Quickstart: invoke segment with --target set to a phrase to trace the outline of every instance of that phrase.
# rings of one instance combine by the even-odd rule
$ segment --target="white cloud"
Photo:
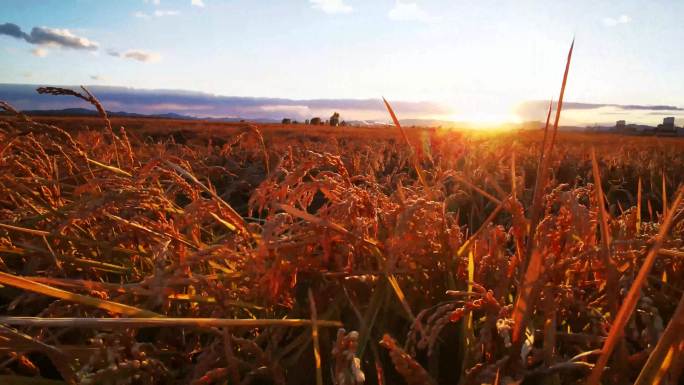
[[[84,37],[77,36],[67,29],[56,29],[44,27],[35,27],[31,30],[30,34],[23,31],[18,25],[11,23],[0,24],[0,35],[5,35],[24,40],[30,44],[39,45],[46,45],[50,46],[83,50],[97,50],[99,44]]]
[[[144,3],[150,3],[156,5],[160,5],[160,0],[144,0]]]
[[[34,56],[41,57],[45,57],[47,56],[49,51],[43,48],[36,48],[31,51]]]
[[[607,17],[602,20],[604,25],[609,27],[613,27],[618,25],[621,24],[625,24],[629,23],[633,20],[630,16],[623,14],[616,18],[608,17]]]
[[[388,16],[390,19],[400,21],[413,21],[428,22],[436,20],[424,10],[416,3],[405,3],[401,1],[397,1],[394,7],[389,11]]]
[[[161,60],[161,55],[157,53],[136,49],[128,50],[124,52],[119,52],[115,50],[110,49],[107,53],[111,56],[130,59],[142,62],[155,62]]]
[[[179,11],[175,10],[157,10],[153,13],[156,17],[169,16],[179,15],[180,13]]]
[[[308,0],[314,9],[317,9],[329,14],[343,14],[350,13],[354,10],[351,6],[345,3],[345,0]]]
[[[101,75],[90,75],[90,79],[94,81],[106,81],[107,79],[107,78]]]
[[[205,4],[203,0],[191,0],[191,4],[192,6],[201,7],[205,7]]]
[[[134,12],[133,16],[137,18],[148,19],[152,17],[152,16],[156,17],[173,16],[178,15],[181,13],[179,11],[175,10],[156,10],[151,14],[150,14],[140,11]]]

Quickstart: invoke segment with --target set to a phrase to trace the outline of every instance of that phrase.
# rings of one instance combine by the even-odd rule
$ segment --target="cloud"
[[[45,49],[39,47],[34,49],[30,52],[35,56],[40,57],[45,57],[48,55],[48,51]]]
[[[203,0],[191,0],[191,4],[192,6],[201,7],[205,7],[205,4]]]
[[[4,24],[0,24],[0,35],[5,35],[21,39],[28,41],[30,40],[30,36],[21,30],[21,29],[18,25],[11,23],[6,23]]]
[[[388,16],[390,19],[398,21],[413,21],[428,22],[436,20],[424,10],[416,3],[405,3],[401,1],[396,1],[395,6],[389,11]]]
[[[576,120],[576,123],[583,122],[600,121],[619,116],[620,118],[635,121],[649,121],[648,116],[664,115],[673,116],[684,113],[684,107],[680,107],[672,105],[651,105],[629,104],[601,103],[565,102],[563,108],[565,119]],[[527,101],[519,105],[516,109],[516,114],[523,120],[541,120],[545,119],[548,109],[549,101]]]
[[[156,17],[173,16],[178,15],[181,13],[179,11],[175,10],[155,10],[154,12],[150,14],[140,11],[135,12],[133,15],[134,17],[139,18],[148,19],[152,17],[152,16]]]
[[[630,16],[623,14],[616,18],[608,17],[604,18],[602,21],[605,26],[612,27],[616,26],[619,24],[625,24],[629,23],[633,20]]]
[[[90,79],[94,81],[103,81],[107,80],[106,77],[105,77],[101,75],[90,75]]]
[[[30,44],[55,46],[80,50],[97,50],[98,44],[95,42],[83,37],[76,36],[67,29],[56,29],[44,27],[34,27],[29,35],[22,31],[20,27],[12,23],[0,24],[0,33],[12,37],[22,39]]]
[[[307,99],[301,100],[278,98],[222,96],[199,92],[164,90],[148,90],[119,87],[94,86],[89,88],[108,109],[147,114],[154,114],[170,112],[180,112],[190,115],[204,117],[239,117],[247,119],[273,119],[279,121],[285,117],[303,121],[315,116],[326,118],[336,111],[342,115],[343,119],[350,120],[361,119],[375,121],[387,121],[389,117],[381,99]],[[51,109],[68,108],[80,105],[79,101],[66,98],[53,98],[36,94],[34,85],[0,84],[0,95],[19,109]],[[392,100],[392,106],[403,119],[410,119],[428,116],[446,115],[451,111],[450,107],[432,102],[405,102]]]
[[[350,13],[354,10],[351,6],[345,3],[345,0],[308,0],[314,9],[320,10],[328,14],[345,14]]]
[[[161,60],[161,55],[157,53],[141,50],[136,49],[128,50],[124,52],[121,52],[111,49],[106,52],[111,56],[130,59],[142,62],[155,62]]]
[[[642,105],[620,104],[596,103],[570,102],[565,102],[563,105],[563,110],[589,110],[605,108],[613,108],[621,110],[642,111],[684,111],[684,108],[670,105]],[[547,110],[548,108],[549,101],[529,101],[521,104],[521,108],[539,109],[540,108]]]
[[[171,16],[179,15],[180,13],[179,11],[175,10],[156,10],[154,13],[155,17]]]
[[[154,5],[160,5],[160,0],[144,0],[144,3],[150,3]]]

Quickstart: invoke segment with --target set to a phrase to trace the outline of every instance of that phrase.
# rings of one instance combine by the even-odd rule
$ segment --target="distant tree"
[[[347,122],[343,120],[344,121],[341,121],[339,125],[342,126],[347,126],[348,124]]]
[[[291,119],[289,118],[286,118],[282,119],[282,124],[284,125],[288,125],[292,123]]]
[[[305,125],[309,125],[310,123],[309,119],[306,119],[304,123]]]
[[[300,123],[296,120],[293,120],[292,123],[294,125],[298,124]]]
[[[330,126],[338,126],[340,121],[340,115],[338,112],[334,112],[332,116],[330,117],[329,122]]]
[[[322,122],[320,117],[315,117],[311,119],[310,122],[311,125],[320,125],[321,123]]]

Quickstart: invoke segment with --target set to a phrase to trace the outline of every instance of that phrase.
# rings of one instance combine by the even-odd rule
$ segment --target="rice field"
[[[83,99],[99,110],[102,118],[30,118],[3,102],[0,130],[0,381],[9,384],[503,384],[676,384],[682,369],[684,226],[683,208],[684,142],[677,139],[557,132],[562,100],[542,131],[479,132],[420,128],[402,129],[389,102],[387,106],[395,126],[357,128],[237,124],[147,119],[109,119],[96,97],[85,90],[42,88],[38,92]]]

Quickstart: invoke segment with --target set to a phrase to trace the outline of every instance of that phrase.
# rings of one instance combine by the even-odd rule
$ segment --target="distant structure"
[[[339,125],[340,119],[340,115],[338,112],[334,112],[332,116],[330,117],[329,122],[330,126],[331,126],[335,127]]]
[[[675,124],[675,118],[673,117],[665,117],[662,124],[658,125],[655,130],[657,135],[675,135],[677,134],[677,130]]]
[[[292,120],[290,118],[286,118],[282,119],[282,125],[287,125],[292,124]]]
[[[634,134],[637,132],[638,128],[636,124],[627,124],[625,120],[618,120],[617,122],[616,120],[615,130],[616,132],[624,134]]]
[[[305,125],[309,125],[310,124],[310,120],[309,119],[305,119],[304,123]]]
[[[311,119],[310,122],[311,125],[321,125],[322,122],[320,117],[315,117]]]

